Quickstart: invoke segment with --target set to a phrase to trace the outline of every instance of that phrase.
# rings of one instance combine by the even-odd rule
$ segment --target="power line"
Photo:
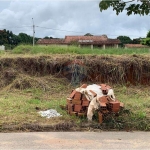
[[[57,30],[55,31],[67,32],[76,33],[85,34],[85,32],[75,31],[61,29],[53,28],[43,27],[39,26],[35,26],[34,23],[33,19],[32,17],[33,25],[32,26],[28,25],[24,25],[19,27],[20,26],[8,26],[10,27],[7,26],[8,29],[9,27],[12,28],[21,28],[32,27],[33,29],[32,28],[33,32],[33,36],[35,36],[35,27],[44,29]],[[140,37],[142,36],[136,35],[128,35],[120,34],[116,35],[112,34],[107,34],[105,35],[111,36],[123,36],[121,35],[125,36]],[[90,33],[94,35],[99,35],[99,36],[101,35],[97,33]],[[105,34],[100,34],[103,35]],[[0,26],[1,28],[1,24]],[[34,43],[33,44],[34,46]]]
[[[8,27],[13,28],[22,28],[29,27],[33,27],[31,26],[24,26],[20,27],[16,26],[12,27],[14,26],[3,26],[5,25],[1,26],[0,24],[1,29],[3,27],[7,28],[5,27],[10,28]]]
[[[83,33],[85,34],[85,32],[74,31],[66,30],[58,29],[45,27],[37,26],[35,27],[47,29],[60,31],[67,32],[80,33],[84,34]],[[114,36],[120,36],[122,35],[117,35],[107,34],[105,35]],[[125,35],[128,36],[132,36],[136,37],[140,35]],[[98,34],[94,33],[90,33],[94,35],[100,35]],[[104,34],[103,33],[103,35],[104,35]]]
[[[68,32],[81,33],[86,33],[84,32],[72,31],[59,29],[50,28],[37,26],[35,27],[48,29],[54,30],[63,31],[64,32]]]

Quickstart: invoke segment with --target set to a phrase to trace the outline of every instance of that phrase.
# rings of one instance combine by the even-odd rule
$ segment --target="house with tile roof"
[[[75,43],[80,47],[86,46],[90,46],[92,50],[95,47],[99,47],[105,49],[105,47],[114,47],[118,48],[118,43],[119,45],[120,41],[119,39],[110,39],[105,35],[101,35],[103,36],[65,36],[65,38],[63,39],[39,39],[37,42],[38,45],[71,45]]]
[[[124,45],[126,49],[129,48],[149,48],[149,46],[140,44],[124,44]]]

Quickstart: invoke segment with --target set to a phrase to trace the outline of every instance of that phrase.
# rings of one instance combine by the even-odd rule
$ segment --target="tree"
[[[50,39],[48,38],[50,37],[46,36],[42,39]]]
[[[16,35],[12,33],[14,32],[4,29],[2,30],[0,30],[0,45],[5,45],[6,49],[12,49],[19,44],[32,44],[33,40],[33,37],[24,33],[19,33],[19,35]],[[35,43],[37,42],[39,38],[35,37]]]
[[[8,44],[7,30],[5,29],[3,30],[1,30],[0,35],[0,45]]]
[[[149,30],[146,37],[149,38],[150,38],[150,30]]]
[[[141,44],[143,45],[147,45],[150,46],[150,38],[145,38],[141,40]]]
[[[127,0],[129,1],[123,0],[101,0],[99,4],[100,11],[103,12],[101,11],[106,10],[110,7],[112,7],[115,12],[116,10],[116,13],[117,15],[123,11],[124,10],[128,11],[127,12],[127,15],[131,15],[132,13],[142,15],[148,15],[150,12],[150,0],[137,0],[139,1],[133,0]]]
[[[94,36],[92,34],[88,33],[87,33],[83,36]]]
[[[19,36],[20,42],[21,43],[28,44],[32,44],[33,40],[34,39],[30,36],[24,33],[19,33],[18,38]]]
[[[121,42],[120,46],[123,47],[125,45],[123,44],[128,44],[132,43],[132,39],[131,41],[130,37],[126,36],[118,36],[117,39],[119,39]]]
[[[147,33],[146,38],[141,39],[141,44],[150,46],[150,29]]]
[[[140,44],[141,42],[141,38],[136,38],[132,40],[132,44]]]

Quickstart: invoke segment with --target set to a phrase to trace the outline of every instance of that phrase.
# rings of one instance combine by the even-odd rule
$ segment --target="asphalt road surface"
[[[150,132],[32,132],[28,133],[0,133],[0,150],[34,150],[55,149],[63,149],[65,150],[70,149],[68,150],[77,149],[75,150],[82,149],[93,149],[91,150],[98,149],[107,150],[112,149],[117,150],[150,150]]]

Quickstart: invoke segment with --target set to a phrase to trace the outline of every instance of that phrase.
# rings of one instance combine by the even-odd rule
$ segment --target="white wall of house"
[[[0,50],[5,50],[5,46],[3,45],[1,45],[0,48]]]
[[[66,44],[38,44],[36,45],[45,46],[61,46],[68,47],[68,45]]]

